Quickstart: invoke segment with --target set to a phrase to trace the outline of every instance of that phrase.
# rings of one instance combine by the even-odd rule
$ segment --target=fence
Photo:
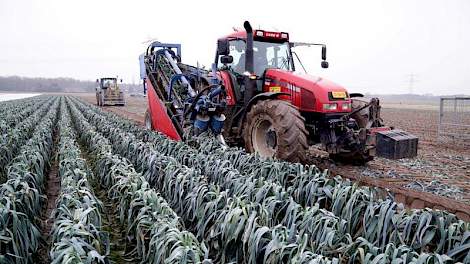
[[[439,116],[438,135],[439,139],[446,139],[461,140],[470,139],[470,97],[444,97],[440,99],[440,111]]]

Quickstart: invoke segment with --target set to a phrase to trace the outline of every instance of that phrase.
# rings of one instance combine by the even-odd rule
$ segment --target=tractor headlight
[[[342,110],[350,110],[351,108],[351,103],[343,103],[342,106]]]
[[[323,104],[323,110],[337,110],[337,104],[335,103],[329,103],[327,104]]]

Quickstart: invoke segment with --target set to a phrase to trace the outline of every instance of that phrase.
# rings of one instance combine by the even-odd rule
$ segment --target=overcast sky
[[[56,0],[0,0],[0,76],[15,75],[37,77],[70,77],[87,80],[93,80],[102,75],[119,75],[127,82],[139,81],[138,55],[146,49],[143,42],[149,39],[157,39],[162,42],[182,43],[183,62],[190,64],[200,63],[209,67],[214,55],[216,39],[233,31],[232,27],[242,27],[243,20],[249,20],[254,27],[290,32],[291,41],[316,42],[327,43],[330,69],[320,69],[320,49],[311,48],[299,50],[301,59],[310,74],[327,78],[354,92],[393,93],[405,93],[410,91],[409,74],[415,75],[412,92],[441,94],[470,93],[470,0],[457,0],[323,1],[252,1],[153,1],[82,0],[78,1]]]

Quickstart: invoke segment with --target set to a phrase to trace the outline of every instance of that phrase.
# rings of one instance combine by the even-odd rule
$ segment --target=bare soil
[[[407,205],[414,208],[429,207],[448,210],[460,214],[464,218],[470,219],[470,146],[468,142],[453,140],[439,140],[437,134],[439,113],[435,106],[424,107],[400,103],[400,104],[386,104],[382,110],[382,116],[386,124],[409,132],[419,137],[418,157],[411,159],[390,160],[381,158],[377,158],[363,166],[354,166],[335,163],[329,159],[327,154],[315,146],[311,147],[309,155],[311,164],[315,164],[324,169],[328,169],[333,175],[339,175],[370,185],[388,189]],[[127,105],[123,107],[104,107],[104,110],[113,112],[137,122],[142,125],[144,120],[144,115],[147,108],[147,98],[141,97],[127,97]],[[92,104],[96,104],[94,94],[83,94],[78,95]]]
[[[44,206],[42,215],[40,216],[41,221],[40,230],[44,240],[39,250],[39,263],[50,263],[49,254],[50,247],[51,243],[50,238],[50,234],[53,223],[55,219],[52,216],[52,212],[56,207],[56,201],[58,196],[60,192],[60,186],[61,182],[58,173],[58,167],[59,165],[57,160],[55,157],[57,142],[57,137],[55,136],[55,140],[51,166],[48,172],[45,184],[45,192],[47,199],[47,201]]]

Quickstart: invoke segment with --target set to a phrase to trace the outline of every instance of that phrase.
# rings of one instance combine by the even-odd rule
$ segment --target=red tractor
[[[149,94],[149,107],[146,117],[146,125],[179,141],[187,127],[194,127],[197,134],[209,128],[224,141],[231,145],[244,145],[248,152],[256,152],[265,157],[274,157],[294,162],[303,162],[310,145],[320,143],[333,159],[361,163],[371,160],[376,153],[376,133],[387,133],[391,128],[383,126],[380,116],[379,100],[375,97],[369,101],[361,100],[362,95],[349,93],[346,89],[323,78],[297,73],[293,58],[298,58],[292,48],[301,45],[320,45],[322,49],[322,67],[327,68],[326,45],[289,42],[289,33],[253,30],[248,22],[244,22],[245,31],[237,31],[218,40],[215,61],[210,72],[181,63],[181,46],[177,44],[152,43],[143,57]],[[400,152],[401,157],[411,157],[416,155],[416,141],[400,130],[400,138],[390,136],[384,139],[400,143],[401,150],[386,147],[385,152]]]

